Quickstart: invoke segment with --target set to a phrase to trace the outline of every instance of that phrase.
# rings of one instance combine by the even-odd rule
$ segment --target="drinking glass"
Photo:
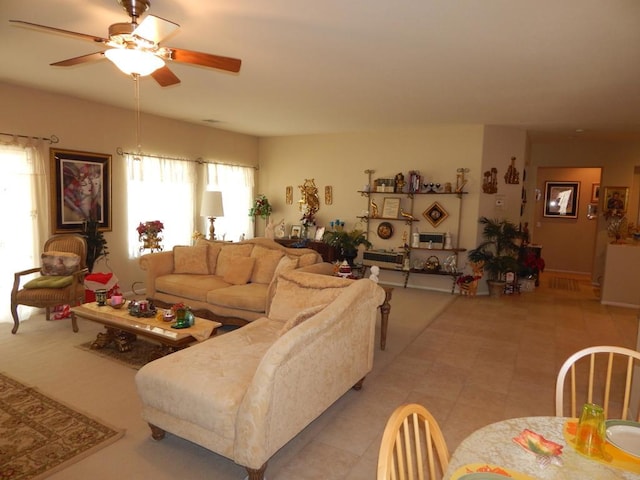
[[[575,440],[575,447],[577,451],[589,457],[606,458],[607,456],[604,449],[605,443],[605,424],[604,411],[602,407],[598,405],[590,403],[585,403],[582,412],[577,428]]]
[[[106,305],[107,294],[107,290],[105,289],[97,289],[95,292],[96,299],[97,303],[98,306],[102,306]]]

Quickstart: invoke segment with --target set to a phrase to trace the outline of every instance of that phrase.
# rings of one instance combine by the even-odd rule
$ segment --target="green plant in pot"
[[[369,249],[372,245],[368,240],[366,234],[363,230],[355,229],[350,231],[344,230],[344,223],[339,220],[335,220],[330,223],[332,229],[324,233],[323,238],[324,242],[338,249],[341,260],[346,260],[352,266],[357,255],[359,246],[362,245]]]
[[[483,262],[490,290],[495,295],[501,293],[506,282],[505,274],[510,271],[518,271],[518,256],[521,244],[522,234],[514,223],[505,219],[490,219],[484,216],[479,219],[479,223],[483,225],[482,237],[483,241],[474,249],[468,252],[468,259],[472,262],[478,263]]]
[[[93,218],[89,218],[84,221],[82,227],[82,236],[86,238],[87,248],[86,265],[90,273],[93,272],[93,268],[95,263],[99,258],[104,257],[106,258],[108,254],[107,242],[103,234],[99,229],[99,222]]]

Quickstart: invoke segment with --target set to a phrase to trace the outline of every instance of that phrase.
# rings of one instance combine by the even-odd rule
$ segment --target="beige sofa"
[[[155,305],[165,308],[181,302],[189,306],[198,316],[215,320],[224,324],[243,325],[263,316],[266,310],[268,290],[275,277],[282,272],[294,269],[329,275],[333,273],[333,265],[322,261],[322,257],[315,250],[304,248],[287,248],[268,238],[256,238],[237,243],[200,241],[194,246],[177,246],[171,251],[143,255],[139,261],[140,268],[146,272],[145,286],[147,298],[153,301]]]
[[[166,430],[233,460],[247,469],[250,480],[262,480],[269,458],[352,387],[359,389],[365,376],[372,369],[377,308],[384,300],[384,290],[370,279],[352,280],[291,270],[278,277],[270,294],[270,303],[267,315],[245,326],[149,363],[139,370],[135,379],[143,407],[142,416],[150,425],[154,439],[162,439]]]

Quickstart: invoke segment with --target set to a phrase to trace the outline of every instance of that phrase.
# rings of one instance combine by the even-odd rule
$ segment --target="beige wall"
[[[531,145],[531,166],[534,171],[542,167],[591,167],[602,168],[601,187],[610,186],[632,186],[636,167],[640,165],[640,142],[626,141],[594,141],[574,139],[563,141],[536,142]],[[594,282],[599,283],[603,275],[606,247],[609,242],[606,230],[606,221],[603,216],[599,215],[596,224],[595,245],[593,259],[592,278]],[[628,216],[630,220],[637,218],[638,214],[637,208],[639,193],[636,186],[630,193],[630,207],[636,211],[630,211]],[[535,212],[530,210],[533,239],[538,242],[534,217]],[[577,241],[575,238],[563,235],[561,241],[566,245],[567,239]],[[580,271],[572,266],[566,266],[567,270]],[[602,212],[602,197],[599,204],[599,211]],[[585,210],[581,208],[580,215],[584,214]]]
[[[34,90],[0,83],[0,132],[48,137],[54,133],[60,140],[56,148],[94,152],[112,155],[113,190],[112,195],[113,231],[105,233],[109,250],[108,266],[101,262],[96,265],[96,270],[112,271],[118,276],[123,291],[129,291],[133,282],[144,280],[136,260],[127,258],[126,237],[126,203],[124,158],[116,153],[118,146],[127,151],[136,151],[136,133],[134,112]],[[142,115],[142,150],[146,153],[195,159],[199,157],[211,161],[221,161],[256,166],[258,162],[258,141],[256,137],[238,134],[150,115]],[[48,147],[43,150],[48,159]],[[130,95],[133,89],[122,94]],[[198,216],[195,221],[202,222]],[[201,177],[204,170],[200,167]]]
[[[505,201],[503,207],[496,208],[493,196],[481,193],[482,175],[487,165],[497,166],[503,176],[512,155],[518,158],[518,170],[523,171],[526,143],[526,133],[518,129],[469,125],[438,125],[370,132],[265,138],[260,140],[260,158],[259,191],[267,195],[274,207],[273,219],[277,222],[284,218],[288,228],[293,224],[298,224],[301,216],[297,208],[297,201],[300,197],[298,186],[306,179],[314,178],[320,192],[321,206],[317,216],[319,224],[326,225],[337,217],[345,222],[348,229],[356,227],[357,218],[367,207],[367,200],[358,193],[368,181],[365,169],[374,169],[373,179],[392,177],[397,173],[418,169],[427,182],[450,182],[455,185],[457,168],[468,168],[467,183],[460,217],[458,217],[458,200],[454,197],[437,197],[451,216],[435,229],[420,215],[435,199],[427,195],[415,196],[414,215],[422,220],[412,227],[421,231],[451,232],[461,248],[471,249],[477,244],[478,220],[479,215],[508,217],[517,223],[520,209],[520,186],[505,186],[502,177],[500,191]],[[403,232],[411,233],[409,227],[399,223],[393,238],[387,241],[380,240],[374,232],[371,237],[375,247],[389,249],[401,246]],[[413,275],[409,283],[416,286],[427,285],[445,290],[451,287],[450,279]],[[294,205],[285,205],[285,190],[288,185],[294,186]],[[333,187],[333,205],[325,205],[323,192],[326,185]],[[392,272],[383,272],[383,280],[400,283],[401,276]],[[466,261],[466,254],[460,254],[460,261],[463,266]],[[462,226],[458,235],[458,220]]]

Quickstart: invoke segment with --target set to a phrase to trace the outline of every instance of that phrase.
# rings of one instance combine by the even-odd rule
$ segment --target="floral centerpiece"
[[[264,219],[268,218],[272,212],[272,207],[269,202],[266,196],[261,193],[254,201],[253,205],[249,211],[249,216],[258,216]]]
[[[300,220],[303,229],[302,236],[304,238],[308,238],[308,232],[310,228],[316,225],[316,221],[313,212],[307,210]]]
[[[158,235],[164,230],[164,224],[158,220],[141,222],[136,229],[139,236],[139,241],[144,243],[140,248],[141,251],[145,249],[158,250],[162,251],[162,246],[160,243],[163,238]]]
[[[544,259],[538,256],[535,252],[529,251],[524,257],[520,264],[519,273],[521,277],[528,278],[534,278],[539,272],[543,272],[545,267],[545,263]]]

